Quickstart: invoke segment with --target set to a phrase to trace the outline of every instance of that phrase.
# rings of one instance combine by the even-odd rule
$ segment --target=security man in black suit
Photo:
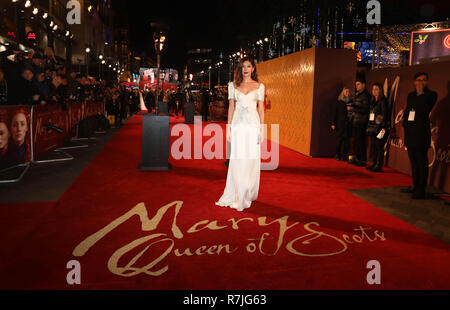
[[[365,167],[367,159],[367,145],[366,141],[367,137],[366,132],[369,120],[370,107],[370,103],[371,97],[366,88],[365,80],[361,78],[357,78],[355,86],[356,86],[356,93],[353,105],[351,105],[353,113],[353,123],[354,151],[356,159],[352,159],[349,163],[360,167]]]
[[[405,145],[407,149],[411,165],[413,182],[413,186],[401,191],[408,193],[413,193],[412,199],[422,199],[426,198],[426,194],[425,190],[428,181],[429,165],[427,154],[431,144],[431,128],[429,116],[437,100],[437,93],[428,89],[428,74],[424,72],[419,72],[414,77],[415,91],[408,94],[407,101],[407,105],[403,117],[403,124],[405,135]]]

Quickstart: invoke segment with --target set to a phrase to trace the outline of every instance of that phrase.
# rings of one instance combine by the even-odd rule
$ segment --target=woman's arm
[[[235,106],[235,101],[234,99],[230,99],[229,102],[228,115],[228,119],[227,123],[230,124],[231,124],[233,115],[234,114]]]
[[[260,119],[261,126],[265,125],[264,124],[264,111],[265,113],[264,103],[263,101],[259,101],[258,104],[258,112]]]

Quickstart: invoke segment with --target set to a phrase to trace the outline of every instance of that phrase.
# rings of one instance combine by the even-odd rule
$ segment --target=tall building
[[[130,50],[129,30],[128,15],[124,12],[117,12],[115,16],[114,23],[114,40],[113,47],[114,53],[119,61],[120,67],[124,69],[123,73],[120,76],[121,80],[130,82],[132,77],[131,74],[131,64],[132,54]]]
[[[188,73],[196,73],[204,70],[204,71],[208,70],[209,66],[212,66],[213,62],[213,50],[209,48],[198,48],[194,49],[187,50],[187,69]]]
[[[111,0],[79,0],[75,1],[65,0],[19,0],[15,1],[3,0],[0,3],[0,43],[4,44],[12,49],[20,49],[24,51],[39,51],[44,52],[46,48],[51,48],[59,61],[73,65],[82,72],[88,72],[86,65],[89,64],[89,74],[100,75],[104,70],[101,63],[101,58],[105,61],[105,65],[117,63],[113,48],[114,39],[113,24],[114,15],[111,5]],[[76,17],[77,12],[80,18],[73,18],[74,23],[68,24],[68,17]]]

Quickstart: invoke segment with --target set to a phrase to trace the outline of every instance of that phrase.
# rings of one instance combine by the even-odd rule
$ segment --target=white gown
[[[230,158],[225,189],[222,195],[216,205],[224,207],[229,207],[241,211],[251,206],[251,202],[256,200],[258,196],[260,179],[261,155],[261,124],[259,115],[257,109],[257,102],[264,102],[264,97],[265,87],[261,82],[258,89],[245,94],[234,88],[234,82],[228,83],[228,99],[235,99],[235,108],[231,123],[231,129],[230,142],[231,146]]]

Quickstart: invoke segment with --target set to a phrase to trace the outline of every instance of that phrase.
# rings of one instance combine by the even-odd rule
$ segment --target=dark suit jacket
[[[366,89],[360,93],[357,93],[355,97],[354,102],[353,109],[354,107],[353,118],[353,124],[356,126],[367,126],[369,120],[370,104],[370,99],[371,97]]]
[[[437,100],[437,93],[426,88],[425,88],[423,94],[419,95],[414,91],[408,94],[407,101],[407,105],[403,117],[403,125],[405,133],[405,145],[408,147],[424,147],[429,148],[431,144],[431,128],[429,116]],[[415,121],[407,121],[411,110],[415,110]]]
[[[347,105],[347,103],[343,101],[338,100],[336,104],[334,116],[332,123],[336,128],[334,134],[339,137],[345,135],[348,124],[350,120],[348,116]],[[351,104],[351,102],[348,103]]]

